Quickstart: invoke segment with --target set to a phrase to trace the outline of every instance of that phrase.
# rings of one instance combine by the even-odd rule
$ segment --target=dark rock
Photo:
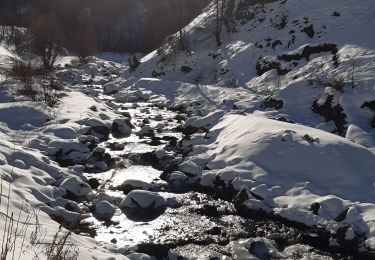
[[[189,136],[195,133],[197,133],[200,129],[196,127],[192,126],[182,126],[177,128],[177,131],[179,131],[186,136]]]
[[[340,222],[345,220],[348,212],[349,210],[349,208],[346,209],[338,215],[335,219],[335,221]]]
[[[164,72],[158,72],[154,70],[152,73],[152,77],[157,77],[164,76],[167,74]]]
[[[315,215],[319,215],[320,203],[316,202],[315,202],[311,204],[310,207],[310,211]]]
[[[283,102],[282,100],[278,100],[271,97],[267,97],[267,98],[263,100],[261,107],[264,109],[274,109],[278,110],[282,108],[283,106]]]
[[[284,44],[279,40],[275,40],[272,44],[272,49],[274,49],[278,46]]]
[[[92,189],[96,190],[100,185],[99,181],[97,180],[99,179],[94,178],[90,178],[88,181],[88,183]]]
[[[96,106],[94,105],[89,108],[89,109],[95,112],[97,112],[98,111]]]
[[[257,75],[260,76],[269,71],[275,69],[277,70],[278,75],[283,75],[287,74],[290,70],[282,67],[280,62],[275,61],[271,61],[263,59],[264,58],[259,58],[256,64],[256,67]]]
[[[318,103],[318,101],[314,101],[313,105],[312,106],[312,111],[324,117],[327,122],[332,120],[335,124],[337,129],[338,134],[342,136],[345,135],[347,129],[346,124],[347,124],[346,117],[347,117],[345,113],[344,114],[344,110],[340,104],[334,104],[333,102],[334,96],[329,94],[326,98],[325,102],[322,104]]]
[[[330,52],[333,54],[331,55],[336,55],[338,51],[337,44],[325,43],[324,44],[320,44],[315,46],[305,46],[302,51],[302,53],[298,52],[299,53],[287,54],[283,54],[278,56],[279,61],[280,60],[287,61],[300,60],[304,58],[309,61],[311,55],[320,53],[325,52]]]
[[[347,251],[355,252],[357,250],[358,246],[358,239],[355,235],[354,239],[347,240],[346,234],[348,230],[350,227],[350,225],[346,224],[342,226],[336,231],[336,239],[339,244]]]
[[[158,259],[167,259],[168,257],[168,253],[170,249],[170,246],[166,245],[149,243],[145,243],[137,245],[137,249],[135,251],[138,253],[143,253],[152,256],[156,257]]]
[[[220,235],[222,233],[222,229],[220,227],[216,226],[214,227],[213,227],[208,230],[207,231],[208,234],[213,235]]]
[[[121,111],[120,114],[125,117],[131,119],[131,114],[129,112],[125,111]]]
[[[92,135],[96,136],[95,133],[100,135],[98,137],[101,141],[106,140],[109,138],[110,130],[108,127],[104,126],[94,126],[90,128],[86,134],[87,135]]]
[[[130,135],[131,133],[131,129],[133,129],[135,128],[132,124],[129,118],[125,118],[123,119],[117,119],[113,121],[112,126],[112,132],[113,136],[117,137],[121,137]]]
[[[368,108],[373,111],[375,112],[375,100],[372,101],[363,103],[364,104],[360,107],[363,108]]]
[[[375,112],[375,99],[374,101],[366,102],[360,107],[362,108],[368,108],[372,111]],[[371,127],[374,128],[375,128],[375,114],[371,122]]]
[[[209,217],[216,217],[220,216],[220,215],[218,211],[216,206],[210,205],[204,205],[203,208],[202,207],[199,211],[199,214]]]
[[[313,25],[309,25],[311,26],[306,27],[301,31],[304,32],[311,38],[313,38],[315,34],[315,31]]]
[[[181,72],[185,73],[186,74],[192,71],[192,68],[188,66],[182,66],[181,68]]]
[[[341,13],[337,11],[334,11],[332,15],[337,17],[341,16]]]

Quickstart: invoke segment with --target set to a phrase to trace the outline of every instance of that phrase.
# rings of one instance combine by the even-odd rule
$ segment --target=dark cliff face
[[[52,14],[56,16],[66,34],[67,34],[81,27],[96,33],[98,51],[104,51],[135,52],[147,52],[160,46],[166,36],[174,33],[194,19],[211,0],[110,0],[106,1],[98,0],[11,0],[0,0],[0,14],[5,11],[8,15],[13,13],[14,18],[6,21],[0,17],[0,24],[14,23],[17,25],[28,27],[28,18],[40,14]]]

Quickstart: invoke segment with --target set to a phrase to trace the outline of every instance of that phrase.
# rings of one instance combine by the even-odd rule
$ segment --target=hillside
[[[43,226],[38,231],[46,232],[41,241],[35,241],[34,229],[23,230],[12,247],[16,255],[32,258],[33,250],[22,250],[24,244],[40,253],[39,259],[48,259],[48,246],[34,246],[48,244],[62,233],[68,236],[61,249],[76,259],[375,259],[375,94],[375,2],[371,0],[264,0],[228,0],[213,2],[181,32],[168,36],[161,47],[139,59],[130,54],[123,58],[107,54],[91,58],[84,64],[67,55],[58,61],[49,83],[43,76],[36,76],[35,83],[36,94],[30,98],[22,93],[22,82],[0,70],[0,171],[1,175],[0,230],[4,234],[14,230],[9,212],[19,214],[25,226]],[[0,43],[0,61],[5,69],[10,64],[8,56],[21,60],[13,46]],[[43,104],[45,98],[53,94],[59,99],[51,105]],[[58,86],[46,94],[44,85],[54,86]]]
[[[179,34],[172,36],[156,51],[144,57],[141,64],[135,73],[124,72],[124,77],[134,80],[133,88],[147,88],[166,95],[176,107],[183,106],[195,116],[187,124],[194,127],[194,121],[208,120],[208,128],[220,122],[212,131],[212,139],[197,143],[192,149],[191,158],[203,171],[201,179],[205,185],[214,187],[218,177],[230,186],[235,181],[237,190],[244,186],[253,191],[259,189],[264,205],[255,199],[248,203],[248,207],[270,210],[287,218],[313,224],[309,219],[310,206],[319,201],[321,207],[317,215],[324,218],[317,223],[334,220],[342,211],[357,211],[354,218],[363,224],[355,224],[348,218],[338,226],[349,224],[355,226],[354,230],[368,238],[363,245],[373,249],[373,203],[374,189],[373,166],[365,166],[373,161],[374,142],[375,58],[375,44],[371,33],[375,25],[375,4],[371,1],[316,1],[293,0],[285,1],[265,1],[264,8],[255,1],[231,0],[225,5],[220,47],[215,39],[216,17],[216,7],[214,2],[186,28],[190,51],[179,50]],[[278,121],[263,121],[257,117],[287,122],[280,130]],[[357,147],[362,155],[357,155],[350,147]],[[234,113],[242,116],[221,116]],[[326,200],[330,201],[325,209],[323,205]],[[143,79],[154,76],[159,79]],[[214,110],[225,110],[218,114]]]

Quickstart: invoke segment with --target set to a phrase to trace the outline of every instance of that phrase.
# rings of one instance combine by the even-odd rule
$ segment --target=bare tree
[[[62,34],[59,26],[55,17],[51,15],[41,16],[31,23],[30,31],[31,37],[31,47],[35,54],[39,56],[42,62],[44,70],[47,73],[52,70],[55,63],[58,57],[61,53],[63,40]]]
[[[223,22],[225,5],[226,5],[226,0],[215,0],[216,10],[216,24],[215,37],[217,46],[221,46],[222,43],[221,38],[221,34]]]
[[[88,58],[96,53],[97,47],[96,40],[96,36],[94,32],[84,29],[86,30],[79,30],[74,33],[73,32],[72,40],[70,46],[70,47],[75,54],[78,58],[81,63],[86,63],[88,62]]]

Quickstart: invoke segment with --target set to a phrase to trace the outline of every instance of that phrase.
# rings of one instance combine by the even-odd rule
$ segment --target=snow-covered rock
[[[78,197],[84,197],[86,196],[92,191],[90,186],[77,177],[70,177],[62,182],[60,186],[62,188],[70,192],[74,195]]]
[[[179,165],[179,170],[184,173],[190,177],[194,177],[200,175],[202,172],[202,168],[192,161],[190,160],[184,162]]]
[[[127,179],[123,184],[116,188],[122,191],[126,194],[127,194],[134,190],[142,190],[149,191],[153,190],[154,186],[152,184],[139,180]]]
[[[133,209],[146,209],[151,210],[160,209],[166,206],[166,200],[161,196],[154,192],[139,190],[133,190],[124,198],[119,207],[125,210],[128,208]]]
[[[116,82],[111,82],[103,85],[103,90],[104,94],[109,95],[116,93],[120,90],[120,87],[118,83]]]
[[[102,219],[109,220],[113,217],[116,211],[116,207],[109,202],[104,200],[95,205],[95,213],[98,217]]]

